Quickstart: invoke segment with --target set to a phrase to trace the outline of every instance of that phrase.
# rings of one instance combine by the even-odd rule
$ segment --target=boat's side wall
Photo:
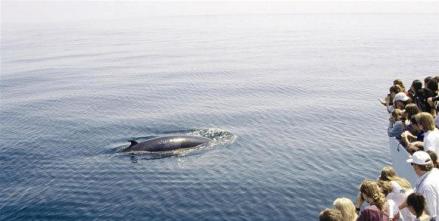
[[[391,156],[392,160],[392,164],[398,175],[398,176],[406,178],[412,185],[413,188],[416,182],[416,175],[412,167],[409,163],[406,162],[410,155],[405,149],[402,145],[399,144],[398,140],[392,137],[389,137],[390,151]]]

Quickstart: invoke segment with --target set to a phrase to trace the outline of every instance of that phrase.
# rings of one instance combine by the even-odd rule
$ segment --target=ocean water
[[[298,14],[294,15],[237,15],[152,17],[146,20],[101,21],[20,25],[2,24],[1,40],[0,177],[0,220],[315,220],[321,210],[332,205],[334,198],[343,196],[354,199],[360,182],[365,178],[376,178],[381,167],[390,163],[386,130],[388,115],[376,99],[386,95],[393,78],[401,78],[408,87],[413,79],[439,74],[439,16],[431,14]],[[213,138],[218,142],[206,148],[168,157],[120,154],[118,150],[129,145],[128,139],[143,139],[172,134],[188,134]]]

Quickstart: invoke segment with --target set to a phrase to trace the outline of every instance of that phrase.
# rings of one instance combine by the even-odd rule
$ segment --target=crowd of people
[[[386,166],[382,169],[380,177],[376,180],[365,180],[361,183],[357,199],[353,201],[347,198],[337,198],[334,202],[332,208],[323,209],[319,216],[320,221],[430,221],[439,221],[439,171],[438,167],[439,141],[439,92],[438,87],[439,77],[426,77],[423,82],[415,79],[407,91],[402,81],[398,79],[393,82],[386,97],[379,100],[387,109],[390,115],[387,133],[389,137],[395,137],[410,155],[406,162],[411,165],[417,177],[416,185],[412,186],[408,180],[397,175],[394,169],[390,166]]]

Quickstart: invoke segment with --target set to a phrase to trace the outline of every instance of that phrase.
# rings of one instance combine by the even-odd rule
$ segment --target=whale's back
[[[184,149],[196,147],[200,145],[205,144],[211,141],[210,139],[202,137],[190,136],[168,136],[162,137],[155,138],[139,143],[132,145],[124,150],[123,152],[142,151],[158,152],[159,151],[170,151],[180,149]]]

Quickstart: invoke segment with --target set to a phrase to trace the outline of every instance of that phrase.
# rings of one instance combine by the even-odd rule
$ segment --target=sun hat
[[[393,102],[400,101],[406,102],[405,101],[409,100],[409,97],[404,93],[406,92],[400,92],[396,94],[394,98]]]
[[[430,156],[427,152],[423,151],[416,151],[412,156],[411,158],[407,159],[407,163],[412,163],[418,165],[424,165],[431,164],[432,162]]]

